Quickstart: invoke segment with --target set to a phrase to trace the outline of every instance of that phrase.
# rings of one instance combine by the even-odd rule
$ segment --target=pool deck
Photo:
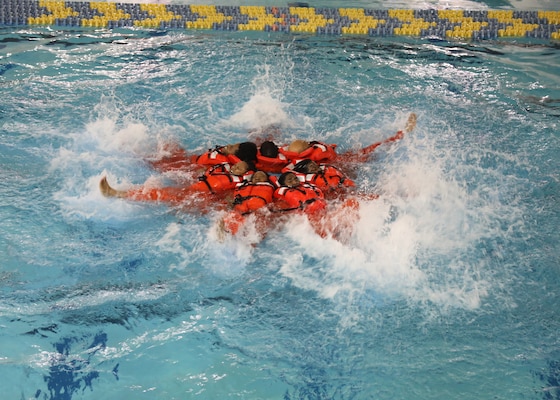
[[[257,31],[303,33],[322,35],[348,35],[397,36],[450,38],[479,40],[501,38],[530,38],[560,40],[560,11],[478,10],[437,10],[340,8],[313,8],[304,3],[296,3],[291,6],[237,6],[161,4],[40,0],[2,0],[0,7],[0,26],[52,26],[61,27],[128,28],[240,31]]]

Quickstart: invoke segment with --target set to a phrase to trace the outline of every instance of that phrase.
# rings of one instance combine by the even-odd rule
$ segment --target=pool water
[[[469,43],[422,39],[299,35],[246,32],[111,30],[0,27],[0,91],[1,99],[0,182],[0,284],[0,384],[5,399],[411,399],[560,399],[559,226],[560,53],[558,43],[516,40]],[[418,114],[417,128],[399,142],[376,149],[372,160],[360,166],[355,179],[360,190],[380,197],[361,202],[360,217],[345,242],[317,236],[302,216],[294,215],[263,238],[250,233],[223,240],[216,234],[220,212],[201,215],[193,210],[102,197],[97,184],[104,175],[119,190],[143,183],[162,185],[181,180],[180,174],[155,172],[146,161],[162,155],[162,143],[177,142],[194,152],[227,143],[267,136],[272,130],[278,143],[300,138],[336,143],[341,150],[355,149],[386,138],[403,127],[410,112]]]

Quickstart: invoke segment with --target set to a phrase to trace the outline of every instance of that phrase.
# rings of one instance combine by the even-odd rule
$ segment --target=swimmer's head
[[[320,167],[315,161],[308,159],[304,159],[296,164],[293,169],[296,172],[308,174],[316,174],[320,172]]]
[[[278,155],[278,147],[274,142],[270,141],[264,141],[260,147],[260,152],[262,156],[270,158],[276,158]]]
[[[263,171],[259,170],[254,173],[251,180],[253,184],[254,183],[265,182],[269,181],[269,177],[267,173]]]
[[[236,151],[234,154],[241,160],[249,162],[256,162],[257,158],[257,147],[255,143],[251,142],[243,142],[239,143]]]
[[[251,167],[249,163],[245,161],[240,161],[231,166],[231,170],[230,170],[233,175],[239,176],[243,175],[249,171]]]
[[[234,144],[229,144],[224,146],[220,148],[220,152],[225,155],[233,155],[238,151],[239,147],[240,144],[238,143]]]
[[[281,186],[292,187],[290,188],[296,187],[300,185],[300,181],[295,173],[291,172],[285,172],[278,178],[278,182]]]
[[[241,143],[229,144],[224,146],[220,148],[220,152],[225,155],[234,155],[241,160],[249,162],[256,162],[257,148],[256,144],[251,142],[243,142]]]
[[[287,149],[289,152],[300,153],[309,148],[310,147],[310,143],[306,141],[297,139],[292,142],[291,142]]]

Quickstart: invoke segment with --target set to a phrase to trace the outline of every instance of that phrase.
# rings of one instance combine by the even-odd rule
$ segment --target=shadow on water
[[[550,360],[547,365],[547,367],[542,370],[534,373],[535,375],[544,385],[542,389],[543,395],[542,399],[549,400],[560,400],[560,361],[556,360]]]
[[[56,352],[51,356],[48,374],[44,376],[44,380],[47,384],[47,388],[48,392],[38,389],[35,393],[35,399],[64,400],[70,400],[75,393],[83,392],[88,389],[93,390],[93,382],[100,378],[100,371],[96,370],[94,365],[92,365],[92,357],[100,350],[104,349],[107,345],[108,337],[106,333],[100,332],[91,337],[90,336],[74,337],[65,337],[53,344]],[[112,373],[117,380],[119,379],[118,374],[119,363],[112,368]],[[73,350],[74,347],[80,347],[78,355],[74,355]],[[52,332],[55,328],[49,327],[48,331]],[[79,355],[87,355],[84,357]]]

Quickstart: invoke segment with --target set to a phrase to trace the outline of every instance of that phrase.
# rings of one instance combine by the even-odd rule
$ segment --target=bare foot
[[[106,177],[103,177],[100,182],[99,185],[100,190],[102,194],[106,197],[126,197],[126,191],[120,191],[115,189],[110,186],[108,182]]]
[[[417,117],[415,113],[411,113],[408,118],[407,123],[405,127],[405,132],[407,133],[411,132],[415,128],[417,120]]]

